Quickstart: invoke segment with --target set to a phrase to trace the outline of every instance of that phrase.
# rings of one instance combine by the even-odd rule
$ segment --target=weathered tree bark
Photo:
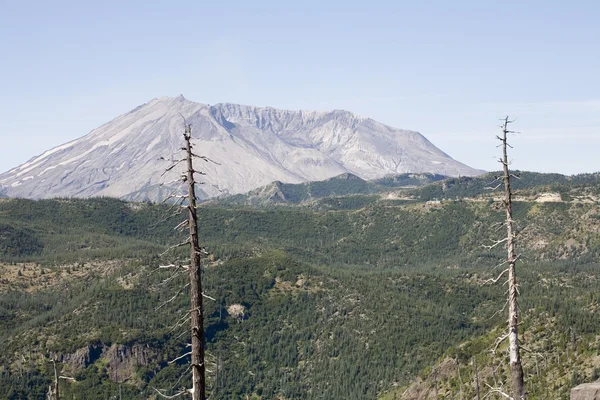
[[[476,399],[479,400],[480,400],[480,386],[478,370],[477,362],[475,357],[473,357],[473,361],[475,376],[475,381],[476,395]]]
[[[58,373],[56,367],[56,363],[54,359],[50,360],[52,361],[54,369],[54,384],[49,386],[48,391],[46,398],[48,400],[58,400],[60,399],[59,390],[59,380]]]
[[[55,398],[56,400],[60,400],[59,386],[59,382],[58,375],[57,373],[55,360],[53,360],[54,369],[55,375]]]
[[[526,396],[523,372],[520,355],[520,349],[518,335],[518,288],[516,274],[516,263],[517,259],[514,223],[512,216],[512,195],[510,183],[510,178],[509,163],[507,155],[507,134],[511,132],[507,129],[510,122],[507,116],[502,127],[503,135],[500,139],[502,143],[503,156],[500,161],[503,166],[503,178],[505,191],[504,196],[504,202],[506,214],[507,240],[508,285],[508,306],[509,310],[508,325],[509,354],[510,366],[512,378],[512,395],[515,400],[525,399]]]
[[[436,400],[438,399],[438,386],[437,377],[438,373],[437,369],[435,369],[433,370],[434,386],[434,395]]]
[[[464,400],[463,395],[463,387],[462,380],[460,372],[460,366],[458,358],[456,358],[457,374],[457,376],[459,380],[459,393],[460,397],[459,398],[460,400]]]
[[[204,344],[203,307],[202,284],[201,257],[201,250],[199,246],[197,227],[198,220],[196,207],[195,182],[193,163],[193,157],[191,139],[191,125],[186,124],[184,136],[187,159],[188,206],[188,220],[190,240],[190,265],[189,269],[191,304],[191,336],[192,352],[191,356],[192,376],[192,400],[206,400],[206,391],[204,355]]]

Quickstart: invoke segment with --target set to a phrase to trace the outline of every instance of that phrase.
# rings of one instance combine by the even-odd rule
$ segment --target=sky
[[[515,169],[569,174],[600,171],[600,1],[494,1],[401,1],[304,0],[300,1],[152,1],[60,1],[0,0],[0,172],[6,171],[55,146],[83,136],[96,127],[156,97],[183,95],[190,100],[210,104],[225,102],[293,109],[318,110],[344,109],[398,128],[417,130],[450,156],[475,168],[497,171],[499,119],[507,115],[515,119],[510,158]]]

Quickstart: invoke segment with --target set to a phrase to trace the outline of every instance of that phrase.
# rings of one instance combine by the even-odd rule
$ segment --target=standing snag
[[[516,251],[516,237],[512,209],[512,193],[510,183],[512,175],[509,170],[509,163],[507,155],[507,149],[510,145],[507,142],[507,135],[513,131],[508,130],[508,125],[515,121],[510,121],[507,115],[504,120],[502,127],[503,136],[499,138],[502,144],[503,155],[500,161],[503,166],[504,198],[504,203],[506,215],[507,241],[508,285],[508,305],[509,309],[508,326],[509,354],[511,374],[512,376],[512,392],[514,400],[526,398],[524,379],[520,355],[520,348],[518,334],[518,287],[516,275],[516,262],[518,258]]]
[[[498,347],[507,338],[509,342],[509,359],[512,385],[511,396],[504,393],[498,388],[492,388],[492,392],[500,393],[506,397],[516,400],[526,400],[526,395],[522,365],[521,361],[518,331],[519,320],[518,297],[519,293],[516,275],[516,263],[519,257],[516,252],[516,235],[512,209],[511,177],[518,177],[510,172],[507,150],[510,146],[507,139],[508,133],[515,133],[507,128],[513,122],[507,116],[502,121],[502,135],[496,138],[501,141],[502,155],[499,161],[502,165],[502,175],[495,178],[502,181],[492,189],[504,186],[504,195],[503,202],[505,213],[506,237],[497,241],[490,246],[486,246],[489,250],[500,244],[505,244],[507,251],[507,259],[500,265],[508,265],[495,279],[490,279],[486,282],[497,283],[502,277],[507,276],[505,283],[508,283],[507,300],[504,307],[508,306],[508,332],[496,340],[492,353],[494,353]]]
[[[501,244],[505,244],[507,251],[507,259],[498,266],[508,265],[496,278],[487,279],[484,283],[497,283],[501,278],[506,277],[504,283],[508,285],[507,298],[505,305],[499,312],[503,312],[508,306],[508,329],[506,333],[497,338],[491,350],[494,354],[502,342],[508,338],[509,363],[511,374],[511,395],[506,394],[499,388],[491,388],[491,393],[497,393],[514,400],[526,400],[526,391],[520,353],[520,348],[518,331],[519,319],[518,298],[519,294],[516,273],[516,263],[519,257],[516,252],[516,232],[512,209],[512,201],[511,178],[519,178],[510,172],[507,148],[511,147],[507,139],[509,133],[516,133],[508,129],[509,124],[514,123],[508,117],[502,118],[503,123],[500,127],[503,134],[495,136],[501,142],[502,156],[499,161],[502,165],[502,174],[496,178],[492,185],[499,181],[497,185],[489,188],[493,190],[504,185],[504,197],[502,201],[506,215],[503,225],[506,225],[506,236],[485,247],[491,249]]]
[[[187,240],[177,245],[170,247],[165,253],[175,248],[189,245],[190,253],[189,252],[190,261],[189,265],[172,264],[158,267],[158,269],[174,269],[173,275],[162,282],[169,282],[182,273],[188,272],[189,282],[181,287],[175,295],[160,305],[157,310],[172,301],[189,287],[190,293],[190,310],[171,328],[174,330],[181,327],[189,320],[191,324],[191,350],[168,363],[170,364],[186,357],[191,356],[192,389],[183,390],[169,397],[154,387],[156,392],[164,398],[174,398],[188,393],[192,394],[192,400],[206,400],[206,381],[204,316],[203,297],[212,298],[203,293],[201,261],[204,250],[199,246],[196,186],[197,182],[195,178],[195,174],[205,175],[200,171],[194,169],[194,158],[209,162],[215,162],[204,156],[199,156],[193,153],[193,146],[191,142],[191,125],[185,123],[184,146],[181,150],[185,151],[185,157],[175,161],[165,172],[171,171],[178,163],[185,163],[186,170],[179,179],[180,183],[187,183],[187,195],[171,195],[166,199],[177,198],[175,206],[182,210],[187,209],[187,218],[176,226],[175,230],[185,230],[187,224],[188,232]]]
[[[49,386],[48,391],[46,395],[46,400],[60,400],[60,390],[59,392],[60,387],[59,385],[60,379],[67,380],[74,382],[76,382],[75,378],[70,377],[66,376],[59,376],[57,370],[56,366],[56,362],[54,358],[52,358],[51,361],[53,363],[54,373],[54,379],[53,383]]]
[[[186,124],[184,134],[187,163],[187,174],[186,181],[188,185],[188,215],[190,258],[189,276],[190,282],[191,312],[191,340],[192,348],[191,355],[192,377],[192,400],[206,400],[206,395],[205,390],[206,386],[205,375],[204,350],[203,301],[202,292],[201,251],[199,244],[198,236],[196,200],[195,187],[196,182],[194,177],[193,158],[191,139],[191,125]]]

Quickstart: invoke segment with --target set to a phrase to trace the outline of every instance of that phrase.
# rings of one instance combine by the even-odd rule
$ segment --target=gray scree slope
[[[196,153],[210,157],[218,164],[204,162],[198,165],[206,174],[198,195],[207,198],[225,194],[243,193],[274,181],[294,183],[321,180],[348,172],[368,180],[391,174],[410,172],[428,172],[454,176],[476,175],[483,172],[456,161],[438,149],[418,132],[393,128],[368,118],[363,118],[346,111],[335,110],[330,112],[281,110],[268,107],[257,107],[229,104],[208,105],[192,102],[180,96],[175,98],[166,97],[155,99],[103,125],[81,138],[54,148],[7,172],[0,175],[0,192],[12,197],[38,198],[107,196],[133,200],[162,200],[175,186],[169,183],[175,180],[180,172],[176,167],[171,173],[161,176],[169,164],[159,158],[177,157],[182,141],[183,115],[192,126]]]

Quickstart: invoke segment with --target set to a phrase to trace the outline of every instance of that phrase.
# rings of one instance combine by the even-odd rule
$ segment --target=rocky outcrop
[[[115,344],[108,346],[100,343],[83,347],[71,354],[53,355],[55,359],[59,360],[67,367],[66,371],[73,374],[93,364],[98,360],[103,359],[107,375],[110,379],[116,382],[123,382],[135,380],[135,373],[138,368],[150,364],[156,356],[156,351],[149,347],[141,345],[137,345],[128,346]]]
[[[600,382],[593,383],[588,383],[582,384],[576,387],[571,390],[570,400],[600,400]]]
[[[92,344],[81,348],[70,354],[53,355],[53,358],[59,360],[68,367],[70,371],[78,371],[87,367],[95,362],[99,359],[106,348],[106,345],[100,344]]]
[[[155,351],[147,347],[140,345],[127,346],[119,345],[113,345],[103,353],[103,358],[107,359],[107,373],[109,378],[117,382],[125,382],[135,378],[135,373],[138,368],[149,364],[151,359],[155,356]]]

